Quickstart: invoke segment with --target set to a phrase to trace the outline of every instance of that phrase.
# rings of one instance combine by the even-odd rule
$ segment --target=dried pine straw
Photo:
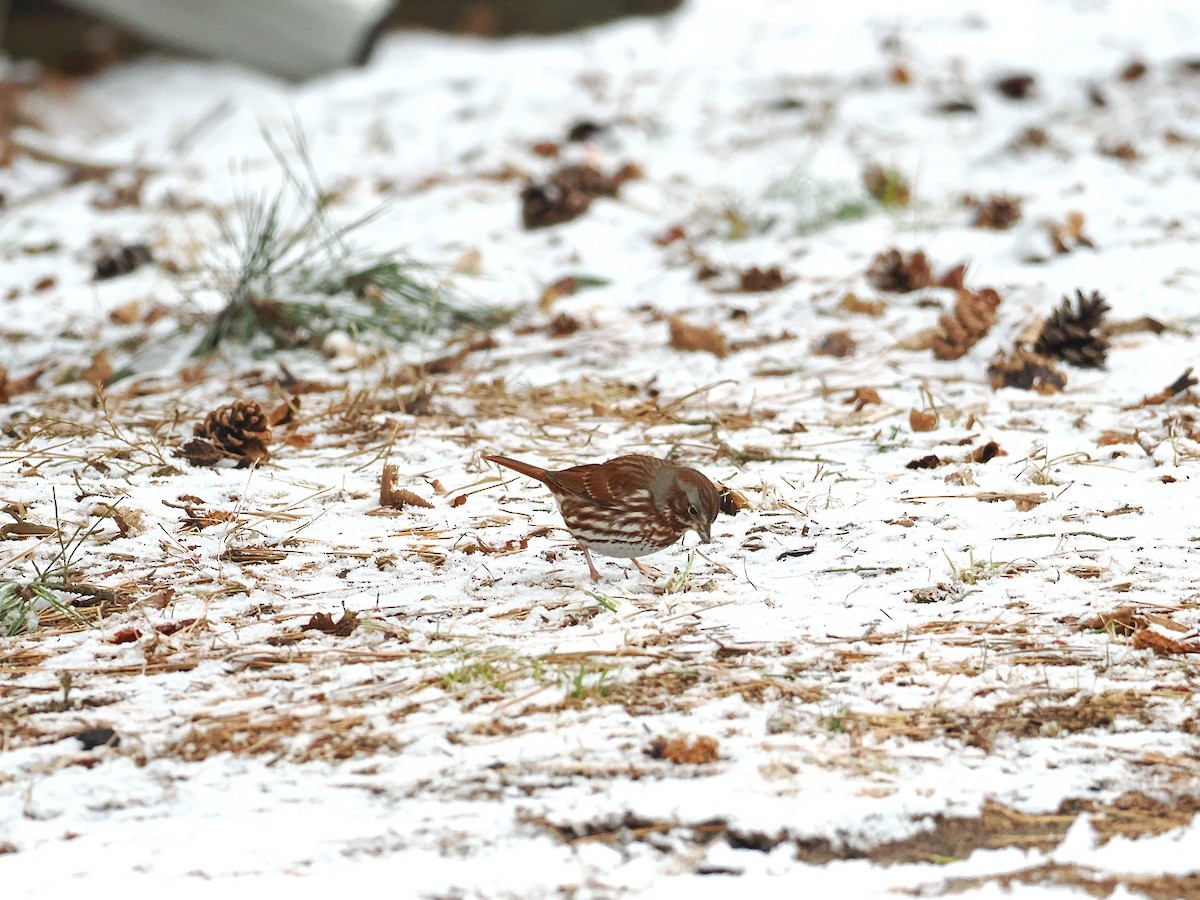
[[[1031,697],[1018,697],[1003,701],[990,710],[973,708],[943,709],[935,708],[895,712],[845,713],[840,716],[846,729],[869,734],[878,742],[899,738],[915,741],[949,738],[959,739],[968,745],[989,749],[997,736],[1008,735],[1017,738],[1053,736],[1060,733],[1074,733],[1096,728],[1109,728],[1120,717],[1144,726],[1153,724],[1154,716],[1152,707],[1154,698],[1174,699],[1172,694],[1126,689],[1091,695],[1077,695],[1072,692],[1053,692]]]
[[[865,836],[843,835],[837,840],[784,830],[771,834],[743,831],[737,823],[718,818],[697,822],[637,817],[629,812],[594,819],[566,822],[539,815],[525,815],[520,821],[543,829],[567,844],[625,842],[669,835],[674,843],[703,848],[720,836],[731,845],[767,853],[787,843],[800,859],[811,865],[825,865],[833,861],[866,858],[879,864],[945,863],[969,857],[975,850],[1013,847],[1048,852],[1059,845],[1079,816],[1086,816],[1104,844],[1117,835],[1132,839],[1157,834],[1188,823],[1200,807],[1195,797],[1182,804],[1166,804],[1132,790],[1107,803],[1092,799],[1065,800],[1053,813],[1027,813],[990,799],[984,801],[978,816],[950,816],[943,813],[912,820],[919,827],[909,837],[873,844]],[[587,777],[614,777],[620,770],[575,766],[569,772]],[[1011,873],[953,880],[964,887],[1006,879]],[[651,774],[650,765],[626,768],[623,773],[635,777]],[[1043,883],[1041,878],[1016,878],[1022,883]],[[1183,894],[1150,894],[1169,898]]]
[[[369,725],[365,713],[335,717],[328,711],[319,711],[312,715],[282,714],[264,716],[247,713],[197,716],[183,736],[157,749],[157,755],[192,762],[203,760],[217,753],[245,756],[269,755],[296,762],[340,760],[381,751],[400,752],[404,744],[390,731],[376,731]]]

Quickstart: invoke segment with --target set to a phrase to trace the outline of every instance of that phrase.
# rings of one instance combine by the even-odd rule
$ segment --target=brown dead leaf
[[[1051,221],[1047,223],[1047,231],[1053,248],[1057,254],[1066,254],[1079,247],[1095,248],[1094,241],[1084,233],[1085,218],[1081,212],[1072,211],[1067,213],[1062,222]]]
[[[876,389],[868,387],[859,387],[854,390],[850,397],[847,398],[842,402],[847,405],[853,405],[855,412],[860,411],[868,405],[875,405],[882,404],[881,397]]]
[[[813,346],[813,354],[838,358],[845,358],[854,354],[857,348],[857,343],[848,330],[840,329],[828,333]]]
[[[738,272],[738,284],[736,290],[742,293],[750,293],[767,292],[779,290],[795,278],[783,274],[779,266],[773,266],[763,269],[756,266]]]
[[[564,276],[549,284],[543,291],[539,300],[539,309],[544,312],[548,312],[556,301],[561,298],[573,295],[579,290],[579,284],[576,278],[572,276]]]
[[[1163,404],[1175,396],[1186,391],[1200,382],[1192,376],[1193,367],[1188,367],[1177,379],[1161,391],[1144,397],[1142,401],[1133,408]]]
[[[1114,144],[1101,143],[1096,150],[1102,155],[1120,160],[1124,162],[1134,162],[1140,159],[1141,155],[1134,145],[1128,141],[1125,141]]]
[[[701,765],[715,762],[720,759],[718,742],[712,737],[700,736],[689,742],[685,737],[670,738],[658,737],[653,740],[646,751],[647,755],[654,759],[666,760],[677,765]]]
[[[845,294],[839,304],[839,309],[845,312],[876,317],[882,316],[886,309],[887,305],[884,300],[876,300],[872,301],[864,300],[852,292]]]
[[[473,276],[478,276],[482,270],[482,252],[476,248],[472,248],[463,252],[453,263],[453,270],[457,273],[465,274]]]
[[[565,312],[559,312],[546,327],[546,333],[553,338],[563,338],[579,331],[585,326],[579,319]]]
[[[315,437],[313,434],[295,432],[291,432],[283,437],[281,443],[288,447],[299,449],[306,449],[312,445]]]
[[[653,238],[654,243],[660,247],[666,247],[677,241],[686,240],[686,232],[682,226],[676,225],[667,229]]]
[[[936,284],[940,287],[950,288],[956,291],[960,291],[965,289],[965,277],[968,266],[964,263],[960,263],[947,270],[937,280]]]
[[[1132,645],[1134,649],[1150,649],[1157,655],[1169,655],[1191,653],[1200,653],[1200,642],[1181,643],[1149,628],[1143,628],[1133,633]]]
[[[14,396],[34,390],[38,380],[43,373],[44,369],[37,369],[18,379],[9,379],[7,370],[4,366],[0,366],[0,404],[7,403]]]
[[[7,540],[18,540],[30,537],[44,537],[56,534],[58,530],[51,526],[25,521],[14,522],[0,526],[0,539]]]
[[[479,553],[491,556],[502,556],[520,552],[528,548],[528,538],[510,539],[499,545],[490,545],[477,538],[471,542],[458,546],[459,550],[469,555]]]
[[[344,610],[340,618],[335,621],[330,614],[322,612],[314,613],[307,623],[302,626],[301,631],[314,630],[340,637],[347,637],[358,627],[359,621],[358,614],[351,610]]]
[[[116,324],[125,325],[135,324],[142,318],[145,302],[141,299],[134,299],[113,308],[109,314],[110,321]]]
[[[994,441],[990,441],[969,452],[965,461],[979,463],[986,463],[998,456],[1009,455]]]
[[[905,466],[906,469],[914,470],[929,469],[936,468],[947,464],[950,460],[943,460],[935,454],[928,454],[928,455],[909,461]]]
[[[329,392],[343,389],[345,385],[337,385],[305,379],[296,376],[281,362],[279,366],[281,375],[275,381],[281,391],[289,396],[293,402],[298,404],[296,397],[304,394]]]
[[[268,421],[271,427],[275,427],[291,423],[294,419],[296,411],[299,409],[300,403],[299,397],[293,397],[283,401],[268,413]]]
[[[161,610],[168,606],[173,598],[175,593],[175,589],[169,587],[158,591],[144,598],[141,602],[156,609]]]
[[[1147,623],[1136,607],[1129,605],[1121,605],[1112,610],[1094,615],[1081,620],[1076,623],[1078,628],[1086,630],[1099,630],[1112,631],[1117,634],[1130,635],[1137,631],[1146,627]]]
[[[191,464],[197,466],[213,466],[225,457],[224,453],[208,440],[200,439],[193,439],[184,444],[177,453]]]
[[[921,411],[914,408],[910,409],[909,418],[910,429],[914,432],[928,432],[933,430],[938,426],[939,418],[938,413],[934,410],[927,410]]]
[[[1124,432],[1112,430],[1104,430],[1096,441],[1099,446],[1109,446],[1123,444],[1139,444],[1137,432]]]
[[[984,491],[975,495],[976,499],[985,502],[997,502],[1012,500],[1019,511],[1028,511],[1043,503],[1047,502],[1050,498],[1047,494],[1039,492],[1002,492]]]
[[[729,352],[727,341],[723,333],[715,326],[701,326],[688,323],[679,316],[669,318],[670,346],[675,349],[686,352],[708,352],[720,358],[726,357]]]
[[[554,172],[544,184],[527,183],[521,192],[522,222],[527,230],[547,227],[569,221],[584,214],[597,197],[616,197],[623,182],[643,177],[642,171],[636,164],[626,163],[610,176],[592,166],[584,164],[567,165]]]
[[[102,387],[111,381],[114,371],[111,365],[107,348],[96,353],[89,368],[83,371],[80,377],[97,389]]]
[[[469,342],[454,352],[433,359],[419,365],[418,368],[422,374],[447,374],[457,371],[471,353],[493,349],[499,345],[492,337],[486,335]]]
[[[168,636],[174,634],[183,629],[188,628],[196,624],[199,620],[195,618],[186,618],[178,621],[165,623],[155,626],[155,631],[161,634]]]

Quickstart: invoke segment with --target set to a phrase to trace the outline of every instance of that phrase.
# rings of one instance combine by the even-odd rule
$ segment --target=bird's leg
[[[581,544],[580,545],[588,565],[593,582],[598,582],[602,580],[602,577],[594,565],[589,551],[587,547]]]

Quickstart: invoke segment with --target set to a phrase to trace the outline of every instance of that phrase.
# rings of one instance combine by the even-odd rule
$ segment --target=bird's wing
[[[557,491],[586,498],[601,505],[610,506],[615,505],[612,492],[599,464],[586,464],[562,470],[547,472],[545,482]]]

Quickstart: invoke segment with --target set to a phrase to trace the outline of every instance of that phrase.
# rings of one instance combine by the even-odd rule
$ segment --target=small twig
[[[1189,366],[1178,378],[1161,391],[1143,398],[1139,403],[1124,408],[1128,409],[1136,409],[1165,403],[1173,397],[1197,385],[1200,381],[1192,376],[1193,368]]]
[[[994,540],[1014,540],[1048,538],[1058,538],[1078,536],[1087,536],[1110,541],[1129,540],[1132,536],[1111,536],[1093,531],[1082,530],[1078,531],[1055,533],[1044,533],[1005,535],[997,536]]]
[[[58,165],[71,169],[76,178],[83,180],[105,180],[117,172],[127,169],[140,177],[156,174],[156,169],[142,165],[106,164],[93,162],[52,150],[38,147],[19,140],[13,140],[12,145],[14,151],[36,161]]]
[[[894,574],[903,571],[902,567],[898,566],[856,566],[854,567],[836,567],[819,570],[819,574],[835,574],[844,573],[869,575]]]
[[[679,406],[691,398],[699,394],[703,394],[708,392],[719,386],[727,384],[737,384],[737,381],[733,379],[723,379],[704,385],[703,385],[664,404],[661,404],[659,408],[663,411]]]
[[[711,558],[697,548],[693,548],[693,552],[700,557],[723,573],[736,577],[736,573],[728,567],[716,561]]]
[[[93,602],[104,603],[128,603],[134,600],[134,596],[116,588],[82,582],[75,583],[69,582],[44,582],[46,589],[85,596],[93,598]]]

